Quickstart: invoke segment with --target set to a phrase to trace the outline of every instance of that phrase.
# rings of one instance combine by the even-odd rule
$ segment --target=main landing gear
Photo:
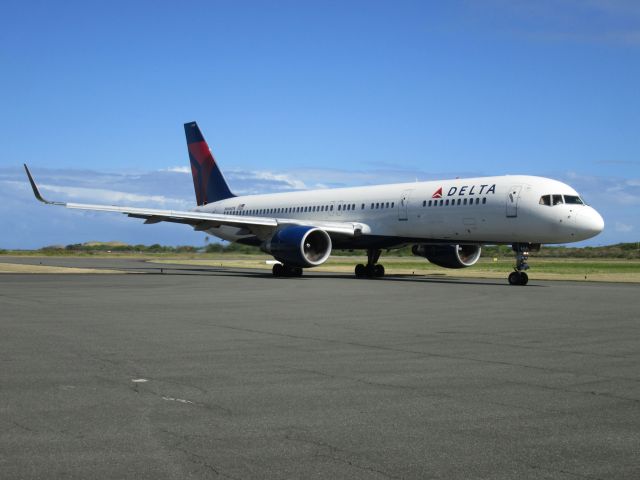
[[[519,243],[511,245],[513,250],[514,250],[516,258],[516,264],[514,268],[514,272],[509,273],[508,280],[510,285],[520,285],[525,286],[528,282],[528,275],[524,272],[530,268],[527,262],[529,256],[531,245],[526,243]]]
[[[275,263],[272,268],[272,273],[274,277],[300,277],[303,273],[303,269],[300,267],[277,263]]]
[[[383,265],[377,263],[381,254],[381,249],[367,249],[367,265],[360,264],[356,265],[355,269],[355,273],[356,277],[361,278],[366,277],[370,278],[377,277],[383,277],[385,273],[385,270]]]

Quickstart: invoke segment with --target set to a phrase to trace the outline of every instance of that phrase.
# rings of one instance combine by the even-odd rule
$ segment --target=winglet
[[[54,202],[44,199],[40,193],[38,188],[26,164],[23,164],[30,183],[35,197],[40,201],[46,204],[57,205],[67,205],[63,202]]]

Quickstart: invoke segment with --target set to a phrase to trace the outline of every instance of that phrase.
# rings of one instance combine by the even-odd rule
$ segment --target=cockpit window
[[[555,206],[563,203],[563,200],[562,195],[552,195],[552,204]]]
[[[551,204],[551,196],[549,195],[545,195],[541,197],[539,203],[541,205],[550,206]]]
[[[580,197],[578,196],[564,195],[564,199],[566,204],[574,204],[583,205],[584,203]]]

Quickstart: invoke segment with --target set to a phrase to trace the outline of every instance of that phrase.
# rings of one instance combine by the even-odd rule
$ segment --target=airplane
[[[368,278],[385,276],[384,266],[378,262],[382,251],[412,245],[412,253],[442,267],[452,269],[471,267],[480,259],[482,245],[511,245],[516,259],[514,269],[508,276],[509,285],[527,285],[528,256],[542,245],[575,242],[592,238],[604,229],[604,219],[595,209],[587,205],[572,187],[556,180],[536,176],[514,175],[454,179],[420,182],[237,196],[232,193],[196,122],[184,124],[197,205],[192,211],[182,211],[48,201],[41,194],[26,164],[24,168],[36,198],[43,203],[74,209],[114,212],[145,220],[145,224],[164,222],[182,223],[227,241],[257,246],[275,258],[272,272],[274,276],[302,276],[303,269],[319,266],[328,259],[333,249],[366,250],[368,263],[355,265],[355,276]]]

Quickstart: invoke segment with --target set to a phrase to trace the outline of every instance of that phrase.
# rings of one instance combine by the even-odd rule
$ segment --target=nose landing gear
[[[383,277],[385,273],[385,270],[383,265],[377,263],[381,254],[381,250],[377,249],[367,249],[367,265],[360,264],[356,265],[355,270],[355,275],[359,278],[366,277],[370,278],[375,277]]]
[[[510,285],[526,285],[528,282],[528,275],[524,272],[514,271],[509,274],[508,279]]]
[[[515,253],[516,259],[516,264],[514,268],[514,272],[509,273],[508,280],[510,285],[526,285],[528,282],[528,275],[524,272],[530,268],[527,262],[531,250],[538,251],[540,247],[539,244],[517,243],[512,245],[512,248]]]

